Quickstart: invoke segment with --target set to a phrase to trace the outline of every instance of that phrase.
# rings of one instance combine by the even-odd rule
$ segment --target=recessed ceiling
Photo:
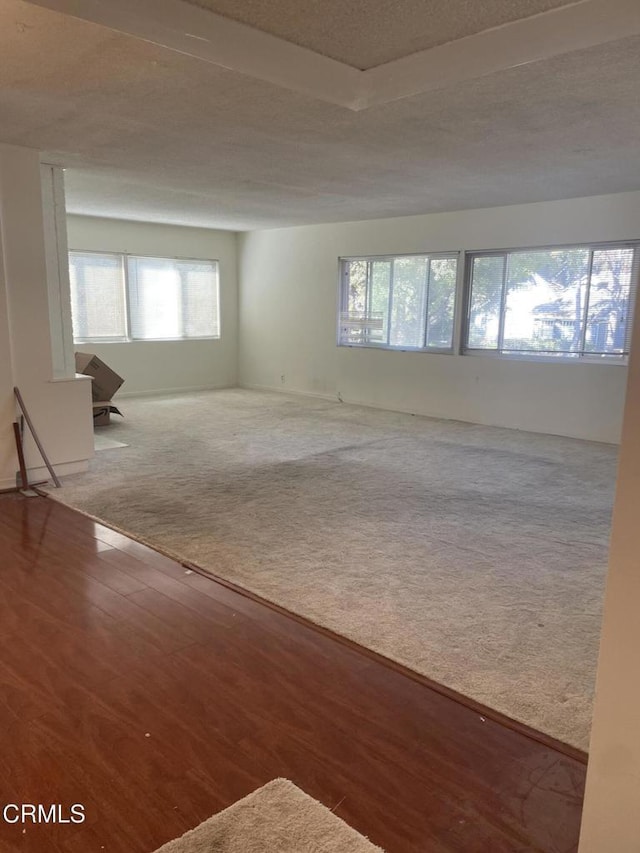
[[[573,3],[575,0],[454,0],[321,0],[242,0],[187,0],[189,2],[360,69],[367,69],[398,58],[510,22]]]
[[[354,112],[68,16],[15,0],[0,2],[0,141],[37,148],[45,152],[45,159],[65,166],[69,209],[78,213],[238,229],[374,218],[553,199],[640,189],[638,127],[640,123],[640,37],[628,38],[511,69],[435,91]]]

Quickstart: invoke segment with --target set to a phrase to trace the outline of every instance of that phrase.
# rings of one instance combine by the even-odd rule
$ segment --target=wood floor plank
[[[531,791],[531,778],[523,772],[523,762],[509,761],[507,755],[500,755],[499,763],[494,760],[493,745],[482,740],[471,760],[469,752],[474,743],[467,743],[462,751],[450,748],[438,749],[439,741],[451,741],[455,734],[455,728],[436,737],[431,733],[409,736],[404,730],[399,738],[393,728],[375,724],[370,715],[371,706],[367,703],[358,705],[359,685],[355,684],[338,702],[333,701],[338,686],[308,679],[305,697],[295,697],[296,672],[292,676],[292,683],[286,684],[284,673],[271,670],[265,660],[253,660],[251,671],[245,666],[243,674],[229,653],[220,657],[228,673],[233,665],[237,675],[227,680],[210,661],[191,682],[204,686],[209,679],[215,680],[221,693],[233,692],[245,707],[259,707],[263,722],[285,720],[278,728],[284,729],[287,739],[304,741],[307,749],[314,748],[316,730],[306,725],[306,720],[313,719],[315,703],[323,705],[325,722],[320,731],[330,732],[334,747],[329,751],[346,759],[353,733],[366,724],[372,743],[369,751],[386,770],[405,761],[407,747],[415,758],[413,767],[420,766],[423,774],[414,774],[413,783],[419,789],[431,779],[431,785],[459,800],[463,799],[465,785],[476,784],[476,807],[479,813],[488,814],[501,809],[505,820],[515,828],[518,821],[523,797]],[[488,768],[481,788],[472,771],[473,759]],[[178,666],[184,671],[188,665],[187,656],[192,662],[200,650],[195,648],[179,656]],[[185,704],[191,699],[187,679],[179,682]],[[542,776],[548,769],[537,759],[536,769]],[[509,795],[505,798],[504,783],[509,777]],[[456,774],[449,774],[450,766],[456,766]],[[196,705],[191,713],[199,713]],[[562,759],[550,758],[551,763]],[[357,765],[362,766],[365,760],[360,760]]]
[[[332,637],[215,582],[51,500],[0,496],[0,796],[4,801],[81,802],[87,806],[87,822],[80,826],[0,826],[0,851],[27,853],[147,853],[277,776],[288,777],[390,853],[570,853],[576,851],[585,773],[584,763],[481,714]]]

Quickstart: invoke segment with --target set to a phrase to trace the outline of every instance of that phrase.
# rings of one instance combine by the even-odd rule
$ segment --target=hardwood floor
[[[147,853],[277,776],[287,777],[390,853],[503,853],[519,851],[566,853],[576,850],[585,774],[585,763],[496,722],[317,630],[238,593],[48,499],[0,496],[0,803],[84,804],[87,821],[80,825],[0,825],[0,851]]]

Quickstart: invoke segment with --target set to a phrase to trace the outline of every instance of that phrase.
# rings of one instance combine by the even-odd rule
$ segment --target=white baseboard
[[[117,395],[118,400],[120,399],[169,395],[183,394],[204,391],[222,390],[237,387],[237,385],[225,383],[227,384],[211,385],[185,386],[167,388],[133,391],[119,391]],[[117,406],[117,399],[113,404]]]
[[[62,477],[73,474],[86,472],[89,467],[89,460],[78,460],[76,461],[61,463],[53,463],[53,467],[57,476]],[[30,483],[41,482],[51,479],[47,467],[43,465],[41,466],[27,468],[27,475]],[[20,484],[20,475],[18,470],[14,478],[6,478],[0,479],[0,491],[11,490],[15,490]]]
[[[423,417],[432,419],[492,426],[496,424],[482,424],[476,421],[466,421],[439,413],[427,412],[423,410],[394,407],[378,403],[356,399],[345,399],[338,393],[331,395],[308,391],[293,390],[282,386],[274,386],[250,384],[242,384],[237,387],[249,390],[273,392],[283,394],[322,399],[329,401],[342,403],[346,405],[355,406],[382,411]],[[517,429],[513,427],[504,427],[506,428]]]
[[[475,421],[464,421],[457,418],[453,418],[444,414],[427,412],[419,409],[411,409],[396,407],[391,408],[387,405],[356,399],[344,399],[340,394],[322,394],[315,392],[289,389],[283,386],[276,386],[249,384],[242,384],[237,387],[247,390],[265,391],[298,396],[321,399],[329,401],[342,403],[348,405],[383,411],[429,418],[436,420],[443,420],[464,423],[480,423]],[[488,423],[480,425],[494,426]],[[515,429],[514,427],[504,427]]]
[[[324,394],[316,392],[304,391],[288,388],[284,386],[275,386],[251,384],[246,384],[242,383],[237,385],[236,387],[246,390],[265,391],[274,392],[286,395],[290,395],[314,398],[335,402],[342,402],[336,394]]]
[[[89,467],[88,459],[58,464],[52,462],[55,472],[58,477],[79,473],[83,473],[87,471]],[[48,470],[44,465],[36,467],[29,467],[27,471],[29,482],[41,481],[51,479]],[[15,488],[19,475],[17,472],[16,479],[11,485]]]
[[[521,425],[517,426],[507,423],[503,423],[487,420],[472,420],[452,417],[446,414],[438,412],[427,412],[419,408],[409,409],[396,406],[392,408],[387,405],[355,399],[345,399],[337,395],[327,395],[306,391],[295,390],[280,386],[273,386],[249,384],[242,384],[237,386],[246,390],[265,391],[289,395],[323,399],[360,407],[445,421],[506,429],[525,432],[569,438],[586,441],[594,441],[605,444],[618,445],[619,443],[602,438],[597,439],[566,433],[560,433],[538,430],[531,430]]]

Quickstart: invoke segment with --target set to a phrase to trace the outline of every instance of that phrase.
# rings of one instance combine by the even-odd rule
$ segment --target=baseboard
[[[324,394],[316,392],[302,391],[280,386],[275,386],[248,384],[242,383],[235,387],[245,390],[263,391],[274,392],[286,395],[291,395],[325,400],[335,402],[344,402],[335,394]],[[367,404],[354,403],[351,401],[343,401],[355,405],[365,405]]]
[[[54,469],[57,476],[62,477],[68,475],[86,472],[89,467],[89,463],[87,459],[57,464],[52,463]],[[47,481],[51,478],[48,470],[45,466],[29,467],[27,471],[29,482]],[[10,484],[15,488],[17,480]],[[17,479],[20,474],[16,474]]]
[[[249,384],[242,384],[237,387],[247,390],[264,391],[320,399],[376,410],[410,415],[439,420],[461,423],[467,423],[485,426],[499,426],[491,424],[485,424],[474,421],[464,421],[439,414],[428,413],[417,409],[409,409],[397,407],[392,408],[387,405],[356,399],[344,399],[340,393],[332,394],[321,394],[316,392],[296,390],[280,386]],[[503,427],[499,428],[518,429],[513,427]]]
[[[246,390],[265,391],[305,397],[322,399],[370,409],[410,415],[454,423],[482,426],[499,429],[505,429],[522,432],[603,444],[617,447],[620,443],[570,434],[528,429],[524,427],[478,420],[465,420],[444,414],[431,413],[418,409],[410,409],[354,399],[344,399],[339,392],[333,395],[306,391],[295,390],[280,386],[248,384],[243,383],[236,386]]]
[[[63,463],[53,463],[53,467],[57,476],[61,477],[73,474],[86,472],[89,467],[89,461],[85,459]],[[27,467],[27,474],[29,483],[45,482],[51,479],[48,469],[43,465],[35,467]],[[4,492],[15,491],[21,485],[19,472],[16,472],[14,479],[8,478],[0,479],[0,492]]]
[[[135,391],[119,391],[117,395],[119,399],[133,398],[183,394],[204,391],[221,390],[238,387],[237,385],[228,383],[217,385],[207,385],[185,386]]]
[[[463,423],[478,423],[469,421],[463,421],[442,415],[432,414],[414,409],[406,409],[395,407],[391,408],[386,405],[355,399],[344,399],[340,393],[330,394],[323,394],[316,392],[297,390],[281,386],[277,386],[250,384],[241,384],[236,386],[245,390],[263,391],[319,399],[376,410],[418,416],[438,420],[442,420]],[[478,424],[490,426],[490,424]]]

